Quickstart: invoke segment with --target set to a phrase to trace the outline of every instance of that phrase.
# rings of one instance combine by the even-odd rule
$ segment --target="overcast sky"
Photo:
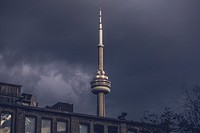
[[[200,14],[200,0],[103,0],[103,19],[105,54],[105,70],[112,83],[111,93],[106,96],[106,108],[107,116],[112,117],[117,117],[122,112],[128,112],[128,119],[135,120],[139,120],[145,111],[158,112],[162,112],[166,106],[174,108],[181,101],[181,97],[185,88],[191,88],[195,85],[200,85]],[[91,114],[96,114],[96,97],[90,91],[90,82],[96,73],[97,65],[98,24],[99,18],[99,0],[0,0],[0,81],[5,82],[23,85],[23,92],[30,93],[38,96],[39,104],[42,107],[46,105],[52,105],[58,101],[73,103],[76,112]]]

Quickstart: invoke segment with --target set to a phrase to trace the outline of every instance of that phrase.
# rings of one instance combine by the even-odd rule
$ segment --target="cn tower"
[[[110,93],[111,83],[108,79],[108,76],[106,76],[104,68],[104,54],[103,49],[104,51],[103,39],[103,35],[102,18],[102,14],[101,5],[100,7],[100,14],[99,31],[99,43],[97,47],[98,49],[98,67],[96,76],[94,78],[91,83],[91,90],[93,94],[97,95],[97,115],[103,117],[105,117],[105,95],[109,93]]]

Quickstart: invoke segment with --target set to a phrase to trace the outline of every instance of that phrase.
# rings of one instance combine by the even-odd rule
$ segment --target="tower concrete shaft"
[[[99,32],[99,43],[97,47],[98,47],[98,68],[97,73],[95,77],[91,83],[92,93],[95,93],[93,94],[97,95],[97,115],[100,116],[105,117],[105,94],[108,94],[110,91],[111,86],[111,82],[108,80],[108,76],[105,75],[104,66],[104,54],[103,35],[102,19],[102,15],[101,6],[100,9],[100,15]]]
[[[99,92],[97,96],[97,115],[100,116],[105,116],[105,94],[103,92]]]

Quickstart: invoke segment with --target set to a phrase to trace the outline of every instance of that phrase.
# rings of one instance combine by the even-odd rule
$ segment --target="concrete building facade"
[[[12,98],[16,100],[10,103],[10,100],[6,101],[0,101],[0,113],[1,117],[0,124],[0,133],[165,133],[164,127],[158,125],[154,125],[150,124],[131,121],[124,120],[115,118],[96,116],[85,114],[73,113],[73,104],[62,103],[58,103],[52,106],[48,106],[44,108],[37,107],[38,104],[24,104],[24,102],[27,103],[27,99],[24,100],[24,92],[22,96],[21,89],[17,95],[13,95]],[[13,94],[17,89],[21,88],[21,86],[10,84],[0,83],[1,88],[6,86],[6,89],[10,89],[9,87],[14,88],[10,94]],[[11,96],[7,92],[6,96],[5,93],[0,93],[0,98],[10,98]],[[29,103],[37,103],[34,98],[30,99]]]

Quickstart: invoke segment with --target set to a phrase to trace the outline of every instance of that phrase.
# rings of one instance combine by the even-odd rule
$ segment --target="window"
[[[102,125],[94,125],[94,133],[104,133],[104,126]]]
[[[137,130],[132,128],[127,130],[129,131],[126,133],[137,133]]]
[[[109,126],[108,129],[108,133],[118,133],[117,127],[113,126]]]
[[[87,124],[79,124],[79,127],[80,133],[89,133],[89,125]]]
[[[26,117],[25,120],[25,133],[35,133],[35,129],[36,119],[33,117]]]
[[[150,133],[150,131],[142,130],[142,131],[139,132],[143,133]]]
[[[136,131],[129,131],[126,133],[136,133]]]
[[[67,133],[67,123],[66,122],[58,121],[57,122],[57,133]]]
[[[1,114],[0,129],[0,133],[11,133],[12,118],[12,115],[8,113],[3,113]]]
[[[41,129],[41,133],[51,133],[51,120],[46,119],[42,119]]]

